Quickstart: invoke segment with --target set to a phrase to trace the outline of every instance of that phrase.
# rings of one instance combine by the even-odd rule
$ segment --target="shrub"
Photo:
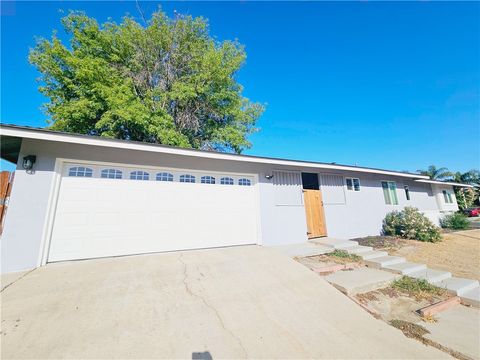
[[[388,235],[399,236],[404,238],[430,242],[438,242],[441,238],[439,228],[432,223],[427,217],[418,211],[418,209],[411,207],[406,207],[401,211],[393,211],[387,214],[383,223],[383,234]]]
[[[468,229],[470,224],[468,220],[467,221],[467,217],[460,213],[453,213],[451,214],[445,215],[440,221],[442,228],[447,228],[451,229],[460,230]]]

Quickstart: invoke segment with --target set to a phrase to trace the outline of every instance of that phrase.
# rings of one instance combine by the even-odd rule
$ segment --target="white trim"
[[[262,223],[261,214],[261,199],[260,184],[259,180],[260,174],[256,174],[252,177],[254,177],[254,189],[255,195],[257,199],[257,206],[255,206],[256,210],[257,233],[257,244],[261,246],[262,244],[263,246],[263,240],[261,224]]]
[[[37,129],[14,128],[7,125],[0,125],[0,135],[25,138],[59,142],[124,149],[152,152],[185,156],[189,156],[212,159],[227,160],[252,163],[268,164],[308,168],[337,170],[379,174],[418,179],[428,179],[428,176],[418,175],[386,170],[363,168],[352,166],[320,163],[301,161],[270,158],[214,152],[178,148],[161,145],[110,139],[83,135],[56,133],[47,130]]]
[[[474,186],[472,185],[459,183],[453,182],[445,182],[433,180],[429,180],[419,179],[420,180],[415,180],[415,182],[426,183],[442,185],[453,186],[459,187],[474,188]]]
[[[43,266],[47,264],[50,244],[51,240],[58,201],[58,196],[59,194],[62,176],[62,171],[64,167],[64,162],[59,159],[56,159],[55,164],[50,198],[48,202],[48,206],[46,215],[45,222],[44,232],[41,240],[40,255],[38,262],[40,264],[37,266]]]

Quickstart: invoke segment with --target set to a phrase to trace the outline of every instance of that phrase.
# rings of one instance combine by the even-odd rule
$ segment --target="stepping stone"
[[[435,284],[436,286],[447,289],[449,292],[454,294],[458,296],[461,296],[467,292],[476,288],[480,286],[478,280],[474,280],[468,279],[463,278],[451,277]]]
[[[370,252],[373,250],[372,247],[366,246],[357,246],[355,247],[347,248],[346,250],[349,254],[353,254],[358,255],[362,253]]]
[[[408,276],[413,278],[426,280],[430,283],[435,285],[435,283],[449,278],[451,277],[451,273],[449,272],[436,270],[428,269],[408,274]]]
[[[363,260],[367,260],[375,258],[384,257],[388,255],[388,253],[384,251],[369,251],[371,252],[359,253],[358,256],[360,256]]]
[[[355,241],[343,240],[328,238],[319,238],[321,239],[310,240],[313,242],[317,244],[324,245],[332,248],[341,250],[349,248],[357,247],[359,243]]]
[[[468,291],[467,291],[460,296],[462,303],[476,307],[480,307],[480,287],[477,287]]]
[[[302,243],[283,245],[278,245],[272,246],[272,248],[290,257],[306,257],[325,254],[333,250],[329,247],[307,242]]]
[[[400,276],[395,274],[375,269],[367,268],[361,268],[350,271],[339,271],[325,277],[325,279],[342,292],[349,295],[371,291],[388,286],[389,284]]]
[[[392,256],[384,256],[382,257],[381,257],[365,260],[365,262],[368,266],[376,268],[382,268],[389,265],[397,264],[406,262],[406,259],[402,257]]]
[[[384,270],[404,275],[408,275],[419,271],[426,270],[427,268],[425,264],[421,264],[408,262],[404,262],[402,263],[392,264],[382,267]]]

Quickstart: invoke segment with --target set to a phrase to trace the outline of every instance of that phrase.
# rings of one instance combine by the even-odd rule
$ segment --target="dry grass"
[[[390,324],[395,327],[399,329],[403,332],[406,337],[418,339],[420,340],[423,339],[423,336],[430,333],[427,329],[420,325],[415,324],[407,321],[396,319],[390,321]]]
[[[408,246],[406,246],[390,254],[393,255],[406,257],[408,261],[427,264],[428,267],[439,270],[450,271],[454,276],[475,279],[480,279],[480,229],[448,233],[443,235],[443,241],[436,243],[431,243],[408,240]]]

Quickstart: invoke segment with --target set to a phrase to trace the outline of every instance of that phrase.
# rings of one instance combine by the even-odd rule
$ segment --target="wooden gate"
[[[13,181],[14,173],[6,171],[2,171],[0,174],[0,235],[3,231],[3,225],[7,209]]]
[[[324,210],[323,206],[322,195],[320,190],[308,190],[303,190],[305,207],[307,222],[307,234],[309,239],[312,238],[327,236]]]

